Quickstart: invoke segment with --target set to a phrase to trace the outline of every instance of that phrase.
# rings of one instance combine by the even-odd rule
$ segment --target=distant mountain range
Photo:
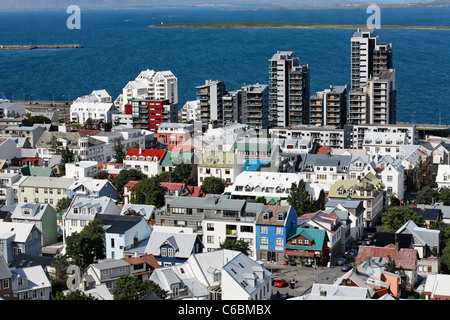
[[[375,1],[371,0],[303,0],[300,4],[298,0],[199,0],[0,0],[0,10],[25,10],[48,9],[64,9],[71,5],[77,5],[83,9],[108,8],[112,9],[129,8],[156,7],[209,7],[232,8],[254,8],[262,9],[266,8],[304,8],[337,7],[352,7],[367,6]],[[374,2],[380,6],[450,6],[450,0],[419,0],[415,1],[411,0],[378,0]]]

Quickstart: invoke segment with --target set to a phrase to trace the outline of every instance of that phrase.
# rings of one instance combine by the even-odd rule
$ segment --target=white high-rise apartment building
[[[299,59],[294,56],[294,52],[290,51],[277,51],[269,61],[269,89],[270,121],[273,126],[285,127],[289,126],[305,124],[309,123],[309,106],[310,90],[309,65],[299,65]]]
[[[140,98],[158,100],[169,100],[170,104],[178,105],[178,80],[171,71],[156,71],[148,69],[143,71],[133,80],[128,82],[119,96],[114,102],[117,108],[124,114],[125,107],[131,100]]]

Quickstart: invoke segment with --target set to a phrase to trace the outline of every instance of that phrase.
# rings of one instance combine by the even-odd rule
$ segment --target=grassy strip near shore
[[[179,28],[300,28],[323,29],[350,29],[367,28],[367,25],[347,25],[312,23],[279,22],[255,22],[225,22],[203,23],[180,23],[158,24],[148,26],[150,27]],[[450,26],[413,26],[391,25],[382,25],[381,29],[413,29],[436,30],[450,30]]]

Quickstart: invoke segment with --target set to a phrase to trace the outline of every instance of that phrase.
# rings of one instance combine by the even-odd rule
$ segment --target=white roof
[[[431,293],[431,297],[433,298],[437,296],[446,297],[446,298],[450,297],[450,275],[442,274],[437,274],[435,275],[428,275],[426,281],[424,290],[425,292],[429,292]]]
[[[15,234],[14,239],[13,241],[22,243],[26,242],[28,237],[32,230],[34,226],[34,224],[30,223],[23,223],[7,222],[4,221],[0,222],[0,238],[3,238],[2,234],[7,234],[8,236],[12,234]]]
[[[34,290],[46,288],[52,287],[51,286],[50,282],[45,273],[41,265],[36,266],[28,267],[16,269],[10,269],[14,280],[20,277],[28,279],[28,290]],[[24,289],[20,289],[20,291],[24,291]]]
[[[153,231],[148,242],[145,252],[156,256],[160,256],[160,247],[166,243],[173,247],[175,250],[174,256],[177,258],[188,258],[192,254],[194,245],[196,240],[198,236],[196,233],[188,233],[180,232],[176,233],[164,232]]]
[[[66,189],[71,185],[74,180],[73,178],[55,177],[39,177],[29,176],[20,183],[20,187],[40,187],[61,188]]]

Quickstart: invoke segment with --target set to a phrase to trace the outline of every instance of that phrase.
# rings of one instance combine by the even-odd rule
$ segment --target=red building
[[[148,130],[156,133],[160,124],[163,122],[177,122],[178,112],[176,105],[169,103],[169,100],[141,99],[134,99],[129,102],[130,103],[125,105],[125,114],[132,115],[133,127]]]

